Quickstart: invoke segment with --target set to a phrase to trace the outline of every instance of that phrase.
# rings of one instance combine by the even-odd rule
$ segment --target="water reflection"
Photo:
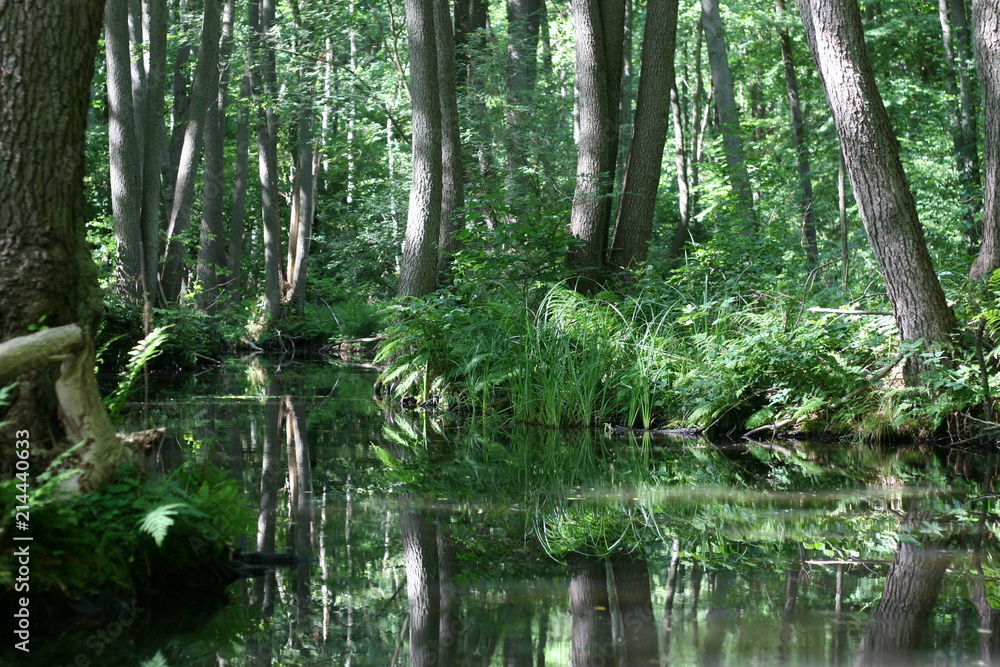
[[[210,650],[189,651],[184,636],[156,644],[136,643],[128,660],[117,657],[106,664],[129,664],[158,655],[169,665],[231,664],[436,665],[782,665],[994,664],[1000,644],[995,537],[997,506],[991,486],[996,466],[971,453],[910,450],[894,453],[858,448],[719,446],[697,441],[658,441],[546,430],[498,432],[412,413],[383,416],[371,401],[371,372],[343,366],[287,367],[279,373],[260,365],[223,373],[218,384],[200,383],[152,404],[152,414],[174,434],[153,457],[158,466],[174,465],[187,457],[212,457],[242,481],[257,517],[242,546],[246,551],[293,552],[310,561],[232,586],[232,609],[253,609],[252,629],[206,623],[201,634],[215,637]]]

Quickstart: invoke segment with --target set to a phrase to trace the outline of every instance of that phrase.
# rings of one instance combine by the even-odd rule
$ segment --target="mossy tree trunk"
[[[85,235],[84,188],[84,135],[97,47],[103,20],[104,0],[27,0],[0,7],[0,342],[26,337],[40,323],[55,330],[36,333],[27,343],[65,334],[54,359],[50,354],[38,363],[18,364],[13,402],[0,410],[0,476],[10,477],[15,463],[15,441],[30,441],[31,474],[41,473],[49,460],[82,440],[85,444],[77,453],[87,462],[86,471],[73,482],[79,489],[99,485],[108,478],[122,450],[101,405],[94,375],[93,338],[103,309],[96,270]]]

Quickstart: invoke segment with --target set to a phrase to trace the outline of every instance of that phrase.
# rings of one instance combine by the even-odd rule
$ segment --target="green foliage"
[[[152,331],[131,350],[127,367],[120,377],[117,387],[105,400],[105,406],[111,418],[116,418],[119,414],[122,406],[131,398],[137,381],[152,359],[158,356],[169,340],[168,327],[158,327]]]
[[[248,524],[249,517],[243,505],[239,485],[224,472],[205,465],[186,464],[169,476],[144,480],[133,467],[123,465],[107,488],[67,498],[58,491],[60,485],[71,472],[52,474],[59,464],[59,459],[29,488],[27,501],[31,508],[33,552],[32,590],[62,590],[74,595],[91,595],[99,593],[133,594],[139,587],[158,586],[187,571],[226,561],[231,539]],[[15,517],[15,509],[25,499],[16,479],[0,482],[0,533],[10,533]],[[0,585],[12,585],[7,572]]]

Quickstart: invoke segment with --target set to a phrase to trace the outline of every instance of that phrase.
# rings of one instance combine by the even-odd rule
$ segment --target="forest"
[[[134,471],[172,428],[149,418],[150,373],[164,388],[240,362],[251,377],[267,375],[251,359],[296,359],[359,361],[378,370],[368,402],[384,412],[388,436],[370,455],[382,465],[372,487],[442,492],[411,443],[482,425],[505,438],[521,428],[564,429],[567,442],[703,435],[728,442],[836,442],[847,450],[949,446],[992,452],[1000,425],[995,387],[1000,377],[1000,8],[988,1],[786,0],[347,0],[331,3],[308,0],[0,0],[0,543],[0,554],[13,554],[29,505],[42,531],[75,525],[42,559],[54,569],[64,550],[93,551],[95,537],[82,528],[80,511],[120,517],[141,528],[99,540],[118,543],[112,574],[91,574],[81,562],[44,579],[44,591],[132,590],[131,562],[145,563],[144,586],[160,587],[232,556],[239,492],[222,470],[182,466],[175,476],[149,481]],[[293,408],[281,407],[291,453],[311,459]],[[197,429],[178,435],[201,466],[202,445],[218,435]],[[14,568],[0,573],[2,607],[13,605]],[[676,562],[688,552],[669,540],[651,551]],[[244,393],[268,395],[269,380],[257,378]],[[193,556],[177,545],[181,539],[206,540]],[[561,458],[564,443],[537,449]],[[278,436],[277,416],[260,428]],[[431,458],[451,475],[455,461]],[[906,531],[923,518],[908,511]],[[55,617],[67,605],[47,600]],[[978,489],[993,498],[991,478]]]

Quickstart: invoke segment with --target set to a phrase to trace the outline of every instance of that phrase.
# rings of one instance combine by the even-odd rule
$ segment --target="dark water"
[[[172,382],[130,417],[133,428],[167,425],[172,435],[149,461],[164,471],[189,460],[214,459],[243,483],[251,515],[242,547],[248,551],[293,552],[312,561],[230,586],[227,600],[195,600],[176,610],[143,610],[112,639],[93,641],[100,627],[67,639],[50,664],[237,665],[782,665],[988,665],[1000,648],[1000,573],[996,561],[997,503],[991,489],[995,463],[982,453],[781,443],[776,446],[618,436],[549,430],[496,431],[421,412],[384,415],[372,400],[373,370],[335,364],[273,364],[251,362]]]

